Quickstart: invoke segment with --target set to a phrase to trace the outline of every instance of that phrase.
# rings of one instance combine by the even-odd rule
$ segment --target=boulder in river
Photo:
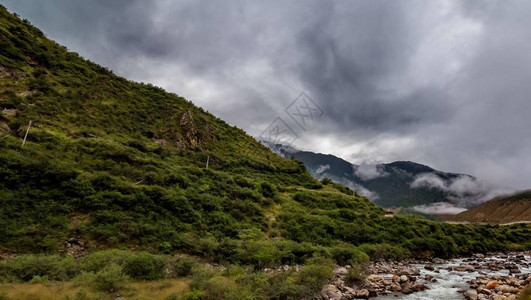
[[[493,289],[498,286],[498,282],[496,281],[491,281],[487,283],[486,288],[489,289]]]
[[[476,300],[478,299],[478,295],[476,290],[468,290],[464,293],[465,299],[470,300]]]

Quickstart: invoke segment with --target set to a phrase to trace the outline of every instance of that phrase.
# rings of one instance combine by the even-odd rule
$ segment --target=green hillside
[[[484,203],[479,206],[463,212],[451,218],[450,221],[479,223],[498,224],[503,224],[515,222],[531,222],[531,191],[524,191],[526,192],[517,193],[513,195],[504,197],[499,197]]]
[[[453,226],[410,216],[384,217],[384,210],[345,187],[331,183],[321,183],[313,179],[300,162],[281,158],[237,128],[231,126],[181,97],[148,84],[131,82],[49,40],[35,27],[0,8],[0,253],[53,253],[63,250],[69,238],[83,241],[89,251],[112,248],[194,254],[213,261],[226,261],[263,267],[268,265],[300,263],[315,254],[331,257],[342,263],[359,256],[362,250],[370,255],[431,255],[444,256],[494,250],[529,248],[530,228],[523,225],[500,227]],[[22,141],[30,120],[32,125],[23,148]]]

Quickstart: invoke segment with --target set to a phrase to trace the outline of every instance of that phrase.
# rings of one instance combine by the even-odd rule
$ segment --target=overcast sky
[[[155,84],[182,96],[256,137],[277,117],[281,117],[300,136],[293,144],[301,149],[337,155],[354,163],[411,160],[445,171],[466,173],[510,187],[531,189],[531,1],[310,1],[232,1],[48,0],[0,0],[7,8],[41,28],[50,38],[127,78]],[[323,111],[322,116],[313,120],[313,126],[303,132],[283,111],[302,91],[306,92]]]

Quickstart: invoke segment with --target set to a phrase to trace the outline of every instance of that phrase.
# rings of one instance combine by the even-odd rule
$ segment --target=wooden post
[[[209,165],[209,157],[208,155],[206,165],[206,169],[208,169]]]
[[[22,148],[25,144],[28,134],[29,131],[32,123],[32,122],[30,119],[25,135],[21,146]]]

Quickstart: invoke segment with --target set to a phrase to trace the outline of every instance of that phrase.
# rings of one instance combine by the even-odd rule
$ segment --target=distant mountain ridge
[[[493,192],[495,196],[498,191],[470,175],[438,171],[428,166],[409,161],[398,161],[390,163],[356,165],[333,155],[302,151],[289,146],[264,142],[263,143],[279,155],[286,157],[293,157],[303,162],[310,173],[315,177],[320,179],[327,177],[339,183],[349,186],[359,193],[369,198],[379,205],[385,207],[403,207],[412,208],[418,212],[427,213],[431,212],[443,214],[455,214],[489,199]]]
[[[503,224],[517,222],[531,222],[531,190],[529,190],[505,197],[499,197],[489,201],[469,210],[454,216],[449,221],[478,223],[499,224]]]

